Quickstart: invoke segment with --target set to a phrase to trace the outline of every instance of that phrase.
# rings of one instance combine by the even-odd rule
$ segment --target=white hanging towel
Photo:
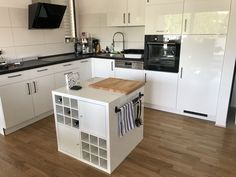
[[[135,128],[135,122],[134,105],[132,101],[126,104],[121,107],[120,108],[120,112],[118,112],[118,132],[120,137],[123,137],[126,133]]]

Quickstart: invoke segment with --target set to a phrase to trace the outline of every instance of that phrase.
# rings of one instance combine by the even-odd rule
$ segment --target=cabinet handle
[[[183,77],[183,67],[181,67],[180,78],[181,80]]]
[[[147,0],[147,3],[149,3],[149,0]]]
[[[27,83],[28,91],[28,95],[31,95],[30,83]]]
[[[126,22],[125,18],[126,14],[124,12],[123,15],[123,21],[124,25]]]
[[[33,81],[34,89],[34,93],[37,93],[37,90],[36,83],[37,82]]]
[[[20,74],[16,75],[8,76],[8,78],[13,78],[22,76],[22,74]]]
[[[80,63],[87,63],[89,61],[87,60],[83,60],[85,61],[81,61]]]
[[[187,29],[188,21],[189,20],[185,19],[184,26],[184,32],[187,32]]]
[[[71,64],[66,64],[62,66],[64,66],[65,67],[73,65]]]
[[[130,25],[130,19],[131,15],[132,14],[128,13],[128,22]]]
[[[168,33],[170,31],[166,30],[157,30],[156,32],[160,33],[163,32],[167,32]]]
[[[41,70],[36,71],[38,72],[43,72],[49,70],[47,69],[43,69]]]
[[[147,81],[147,73],[145,73],[145,84]]]
[[[111,71],[115,70],[114,69],[113,66],[113,60],[111,63]]]

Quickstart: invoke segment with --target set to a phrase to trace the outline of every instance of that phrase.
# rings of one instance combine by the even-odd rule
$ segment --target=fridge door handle
[[[183,67],[181,67],[180,75],[180,79],[184,78],[183,77]]]

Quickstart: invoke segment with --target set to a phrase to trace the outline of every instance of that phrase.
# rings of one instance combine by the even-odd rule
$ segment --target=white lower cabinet
[[[80,133],[78,129],[72,128],[68,126],[60,124],[57,124],[57,132],[59,148],[60,150],[70,154],[74,156],[80,157],[80,150],[81,152],[80,145]]]
[[[135,80],[144,81],[145,79],[145,74],[144,70],[127,69],[122,68],[115,68],[115,77],[118,78],[131,80]]]
[[[177,95],[178,78],[178,74],[176,73],[171,73],[152,71],[145,71],[146,75],[145,96],[145,102],[149,108],[150,107],[167,111],[171,110],[176,109]]]
[[[45,76],[38,78],[37,78],[31,81],[33,89],[32,87],[32,90],[33,102],[35,114],[35,116],[38,116],[49,111],[53,110],[53,104],[52,99],[51,92],[55,87],[54,80],[54,76],[52,75],[47,75],[49,76]]]
[[[226,37],[225,35],[184,35],[181,48],[181,58],[180,63],[181,71],[179,83],[178,96],[178,109],[182,112],[193,112],[193,115],[203,114],[203,118],[207,115],[206,119],[210,119],[216,115],[218,98],[219,89],[220,85],[224,56]]]
[[[1,122],[5,122],[5,126],[2,128],[10,128],[28,120],[32,119],[34,116],[33,101],[30,88],[30,83],[26,81],[22,81],[24,82],[20,82],[0,87],[0,93],[2,106],[2,110],[4,115],[4,119],[2,116],[3,121]]]
[[[104,59],[99,59],[93,58],[92,61],[92,77],[100,77],[105,78],[110,77],[114,77],[114,60]]]
[[[85,81],[91,78],[92,78],[92,64],[91,59],[84,59],[86,60],[82,60],[78,62],[78,68],[80,76],[80,81]]]

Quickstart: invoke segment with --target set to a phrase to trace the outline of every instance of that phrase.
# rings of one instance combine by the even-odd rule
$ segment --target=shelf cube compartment
[[[61,96],[55,95],[55,100],[56,104],[62,104],[62,97]]]
[[[66,107],[70,107],[70,99],[66,97],[63,97],[63,105],[68,106]]]
[[[90,150],[92,154],[98,155],[98,147],[91,145],[90,146]]]
[[[84,142],[82,142],[82,150],[89,152],[90,151],[89,148],[89,144]]]
[[[99,160],[98,156],[91,155],[91,162],[96,165],[99,165]]]
[[[105,159],[107,159],[107,151],[103,149],[99,149],[99,156]]]
[[[99,138],[99,147],[106,149],[107,148],[107,144],[106,140]]]
[[[90,135],[90,143],[94,145],[98,145],[98,138],[92,135]]]
[[[71,108],[78,109],[78,101],[74,99],[71,99]]]
[[[76,110],[72,109],[72,117],[76,119],[80,118],[79,117],[79,115],[78,110]]]
[[[63,107],[61,106],[56,105],[56,113],[61,114],[63,114]]]
[[[70,117],[71,116],[71,112],[70,108],[64,107],[64,114],[65,116],[69,116]]]
[[[85,160],[90,162],[90,154],[88,152],[82,151],[82,158]]]
[[[65,123],[66,125],[71,126],[72,120],[71,122],[71,118],[65,117]]]
[[[89,135],[87,133],[81,132],[81,140],[87,142],[89,142]]]
[[[100,167],[105,168],[103,169],[107,169],[107,160],[101,158],[99,159],[100,161]]]
[[[78,128],[79,130],[79,120],[77,120],[73,119],[72,121],[72,125],[74,128]]]
[[[62,115],[58,115],[57,113],[57,122],[65,124],[64,123],[64,117]]]

